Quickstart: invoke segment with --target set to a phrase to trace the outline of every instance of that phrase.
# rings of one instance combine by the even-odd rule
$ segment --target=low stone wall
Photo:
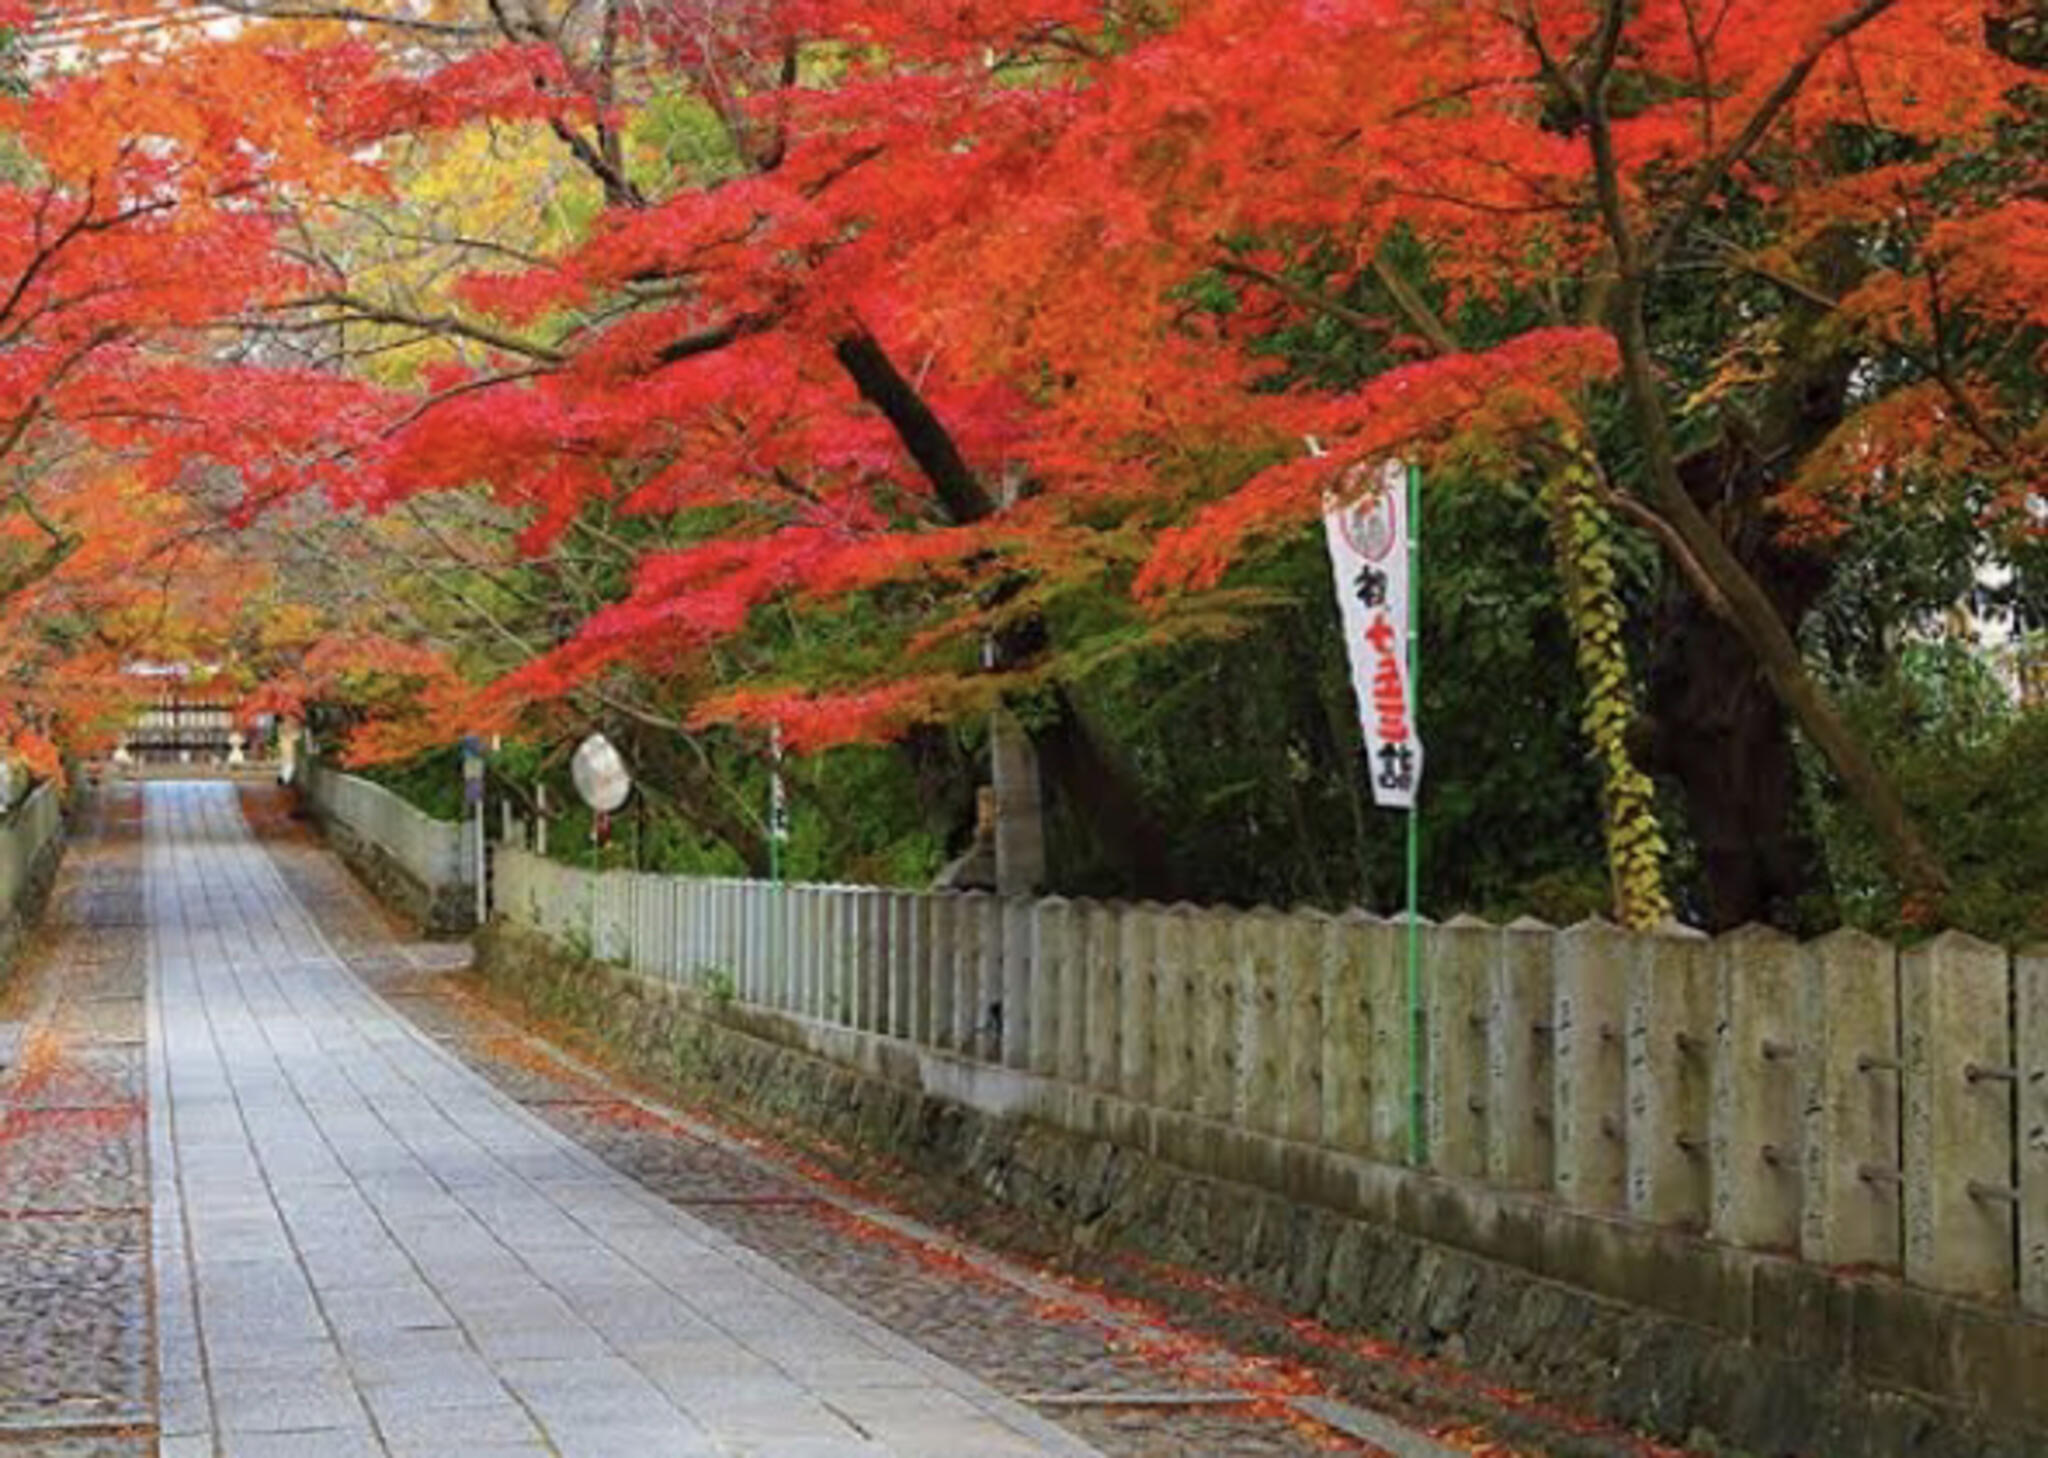
[[[939,1174],[1080,1239],[1226,1277],[1339,1327],[1371,1331],[1679,1443],[1708,1435],[1751,1452],[1872,1457],[2048,1453],[2048,1325],[1883,1278],[1827,1269],[1405,1170],[1118,1100],[913,1045],[737,1003],[716,979],[699,988],[596,964],[521,931],[496,928],[485,939],[483,974],[542,1013],[580,1024],[654,1075],[683,1075],[730,1102]]]
[[[432,937],[465,935],[476,928],[473,828],[436,820],[379,786],[317,766],[308,769],[303,781],[303,801],[336,851],[383,902]]]
[[[65,846],[61,802],[55,790],[47,786],[38,789],[10,819],[0,823],[0,976],[10,969],[19,945],[40,916],[53,886]]]

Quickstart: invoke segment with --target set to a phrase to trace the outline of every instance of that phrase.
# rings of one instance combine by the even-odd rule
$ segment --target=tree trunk
[[[1053,714],[1031,721],[1029,735],[1047,777],[1121,870],[1133,895],[1168,900],[1173,890],[1162,832],[1128,773],[1108,753],[1063,688],[1054,689]],[[949,431],[871,333],[858,328],[835,340],[834,355],[864,397],[882,413],[929,482],[948,519],[960,525],[982,520],[997,511],[997,500],[965,460]],[[997,645],[997,667],[1020,667],[1046,651],[1044,622],[1034,619],[1006,631]]]

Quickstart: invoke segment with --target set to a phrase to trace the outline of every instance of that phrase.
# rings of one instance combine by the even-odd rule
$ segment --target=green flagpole
[[[1420,1169],[1427,1161],[1424,1076],[1425,1013],[1422,994],[1421,945],[1419,921],[1420,840],[1420,768],[1419,764],[1407,820],[1406,876],[1407,880],[1407,981],[1409,1075],[1410,1087],[1409,1134],[1410,1164]],[[1420,511],[1421,467],[1411,462],[1406,472],[1408,531],[1407,655],[1410,733],[1418,745],[1421,668],[1419,624],[1421,525]]]

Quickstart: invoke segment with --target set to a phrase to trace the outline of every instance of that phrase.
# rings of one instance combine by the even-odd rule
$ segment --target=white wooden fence
[[[2048,1312],[2048,953],[2019,955],[1955,934],[1907,950],[1849,931],[1804,946],[1769,930],[1634,936],[1597,921],[1562,930],[1526,920],[1504,927],[1464,918],[1422,928],[1421,1104],[1429,1168],[1444,1175],[1547,1195],[1566,1205],[1830,1265],[1890,1270],[1923,1287]],[[614,963],[744,1004],[1380,1162],[1408,1163],[1412,1079],[1403,923],[1365,915],[1228,911],[581,871],[507,849],[497,860],[497,912],[509,922]]]

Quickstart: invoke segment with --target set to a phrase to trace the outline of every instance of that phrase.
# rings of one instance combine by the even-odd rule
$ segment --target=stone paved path
[[[452,1059],[351,976],[247,829],[230,785],[150,785],[147,846],[151,1162],[162,1446],[164,1455],[552,1454],[627,1458],[757,1454],[772,1458],[884,1455],[980,1458],[1093,1451],[962,1372],[864,1318],[619,1174]]]

